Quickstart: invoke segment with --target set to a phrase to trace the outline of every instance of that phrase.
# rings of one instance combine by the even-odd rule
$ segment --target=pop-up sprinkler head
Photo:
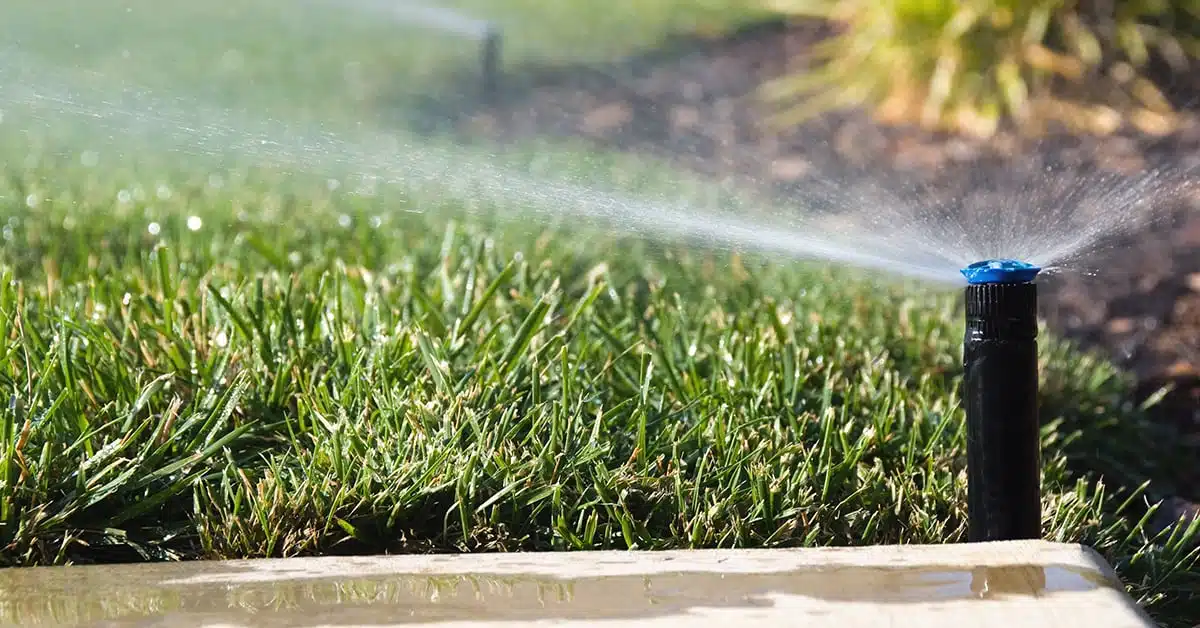
[[[966,331],[964,339],[964,375],[962,395],[967,419],[969,542],[1041,538],[1040,451],[1040,426],[1038,414],[1037,289],[1033,281],[1041,268],[1015,260],[986,260],[969,265],[961,271],[969,283],[966,289]]]
[[[501,54],[501,46],[502,36],[497,26],[493,24],[489,24],[484,32],[480,55],[483,98],[490,103],[496,98],[499,87]]]

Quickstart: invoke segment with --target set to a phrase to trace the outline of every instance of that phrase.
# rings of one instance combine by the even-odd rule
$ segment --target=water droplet
[[[226,332],[222,331],[218,333],[215,339],[217,346],[223,348],[228,345],[228,337]]]
[[[369,175],[364,175],[358,187],[357,193],[363,196],[374,197],[378,193],[379,179],[377,176]]]
[[[188,217],[187,222],[187,226],[189,230],[193,231],[197,231],[201,229],[203,225],[202,218],[193,215]]]
[[[128,306],[131,302],[133,296],[127,292],[123,294],[122,301],[122,305]]]
[[[62,224],[63,229],[68,230],[72,230],[77,226],[77,222],[73,216],[68,215],[63,219]]]
[[[80,156],[80,162],[85,167],[95,167],[99,161],[99,155],[97,151],[91,150],[84,150]]]
[[[121,189],[117,195],[117,199],[120,204],[129,204],[132,200],[132,194],[127,190]]]
[[[159,200],[169,200],[173,194],[171,188],[165,184],[159,184],[156,191],[156,195]]]
[[[288,254],[288,259],[290,263],[294,266],[300,265],[302,261],[302,257],[299,252],[293,251]]]
[[[25,203],[28,208],[37,208],[41,201],[40,197],[37,194],[31,193],[26,196]]]
[[[152,222],[148,225],[147,229],[150,234],[155,236],[159,235],[161,231],[161,225],[157,222]]]
[[[341,214],[338,219],[338,225],[344,228],[348,228],[352,225],[352,220],[350,216],[346,214]]]
[[[220,64],[222,69],[228,71],[236,71],[241,70],[244,64],[244,55],[240,50],[234,49],[229,49],[224,52],[221,58]]]
[[[373,229],[377,229],[381,226],[383,221],[382,216],[378,215],[370,217],[370,227]]]

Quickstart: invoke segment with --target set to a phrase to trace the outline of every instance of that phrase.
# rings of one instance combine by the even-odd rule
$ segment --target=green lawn
[[[188,132],[179,141],[206,140],[209,152],[165,153],[157,135],[186,120],[133,115],[116,140],[78,116],[25,135],[37,115],[10,112],[0,128],[5,177],[0,182],[0,406],[0,565],[294,555],[328,552],[705,547],[954,542],[964,538],[964,422],[956,395],[962,328],[958,297],[905,282],[882,285],[852,271],[617,236],[567,219],[510,220],[527,200],[433,182],[383,187],[371,195],[326,185],[326,175],[347,176],[364,167],[335,143],[311,152],[219,149],[246,133]],[[1143,484],[1179,462],[1128,397],[1129,379],[1110,365],[1048,338],[1043,347],[1045,525],[1050,539],[1092,544],[1116,565],[1134,596],[1166,624],[1183,626],[1200,614],[1200,566],[1182,538],[1156,544],[1146,537]],[[346,95],[313,77],[343,71],[335,43],[356,49],[382,86],[390,55],[411,59],[403,41],[391,52],[339,26],[321,52],[303,51],[284,25],[257,45],[324,57],[306,76],[275,53],[253,58],[254,92],[240,92],[241,79],[191,91],[174,91],[204,78],[225,36],[253,41],[256,28],[212,29],[196,14],[141,42],[165,56],[137,68],[108,54],[117,44],[96,36],[88,55],[70,54],[45,42],[34,53],[47,62],[103,71],[170,94],[259,103],[296,121],[314,113],[353,118]],[[602,181],[632,193],[714,198],[708,189],[657,164],[539,144],[500,160],[531,176]],[[619,27],[572,51],[599,55],[654,41],[670,24],[689,25],[665,3],[637,2],[655,17],[640,30]],[[75,4],[20,2],[26,26],[101,30],[103,12],[54,24],[42,12]],[[397,160],[409,168],[427,167],[434,154],[409,145]],[[195,33],[210,33],[214,46],[171,57]],[[80,152],[103,151],[99,164],[81,164]],[[218,13],[219,4],[190,2],[191,11]],[[255,163],[271,155],[288,158],[270,168]],[[566,24],[572,12],[544,14]],[[149,3],[129,0],[135,16]]]
[[[578,231],[549,231],[535,236],[481,220],[459,224],[407,210],[448,205],[446,199],[339,194],[318,186],[279,196],[274,181],[248,179],[220,190],[181,182],[157,199],[153,222],[137,203],[113,205],[117,193],[64,168],[63,195],[36,208],[6,201],[0,296],[0,385],[8,402],[0,411],[0,560],[7,564],[385,551],[770,546],[958,541],[964,534],[963,423],[955,393],[961,330],[956,299],[905,284],[883,288],[844,271],[717,254]],[[1196,556],[1175,545],[1157,549],[1122,511],[1118,492],[1157,472],[1143,463],[1151,428],[1122,400],[1128,382],[1108,365],[1047,341],[1044,351],[1046,525],[1048,538],[1093,544],[1115,562],[1134,593],[1164,618],[1195,616]],[[1068,469],[1082,464],[1106,475],[1103,489]],[[54,182],[59,169],[26,174]]]

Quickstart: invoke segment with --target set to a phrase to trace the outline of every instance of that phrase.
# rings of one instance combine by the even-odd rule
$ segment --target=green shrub
[[[1174,124],[1172,106],[1149,76],[1153,60],[1161,61],[1177,71],[1189,68],[1200,55],[1200,2],[1153,0],[1115,2],[1104,12],[1097,4],[1058,0],[770,0],[774,9],[787,16],[826,19],[838,25],[838,33],[818,46],[811,71],[796,71],[764,86],[766,98],[784,106],[777,121],[790,124],[829,109],[869,103],[881,119],[891,122],[914,122],[928,128],[951,129],[988,137],[1008,118],[1026,130],[1039,130],[1049,120],[1104,134],[1128,123],[1148,132],[1167,132]]]

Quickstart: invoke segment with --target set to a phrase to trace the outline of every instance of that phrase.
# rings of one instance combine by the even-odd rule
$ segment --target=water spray
[[[966,412],[967,432],[968,508],[968,542],[1031,539],[1041,538],[1040,427],[1038,408],[1037,287],[1033,282],[1041,268],[1015,260],[989,260],[973,263],[960,271],[966,278],[966,330],[964,340],[964,378],[962,394]]]

